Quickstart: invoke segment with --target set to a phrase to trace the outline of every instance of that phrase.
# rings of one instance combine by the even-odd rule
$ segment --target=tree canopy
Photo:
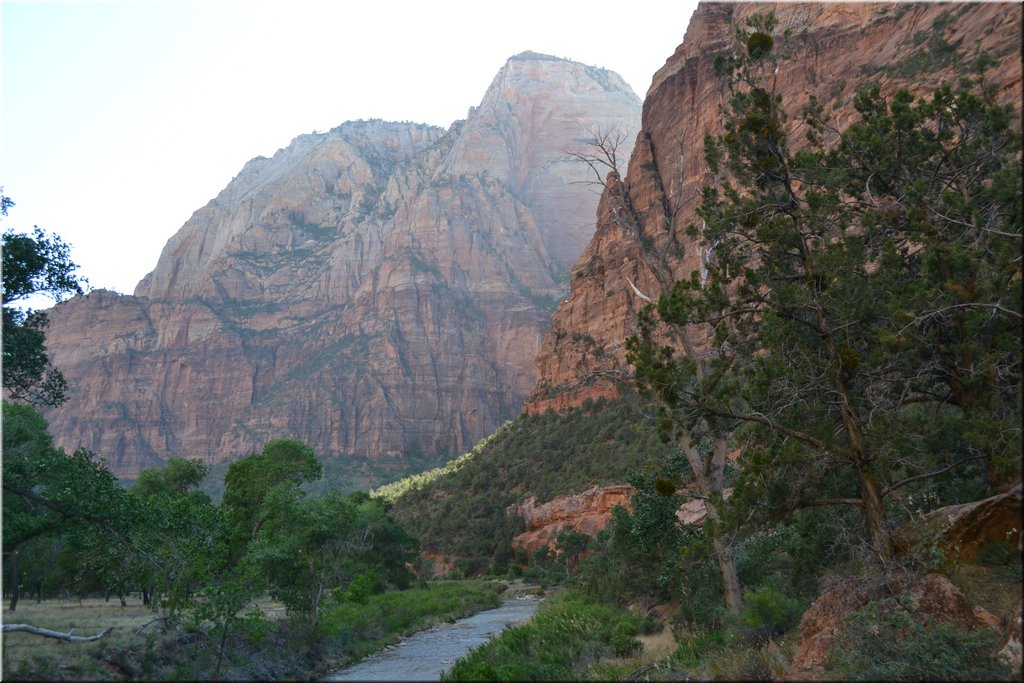
[[[722,430],[744,449],[743,478],[730,504],[771,514],[810,505],[853,504],[863,510],[871,549],[882,559],[892,555],[888,510],[902,488],[940,475],[975,477],[971,464],[987,464],[990,483],[1018,459],[1021,446],[1021,141],[1011,109],[995,104],[981,83],[965,82],[917,98],[904,88],[885,95],[877,85],[862,89],[853,103],[860,119],[844,131],[832,128],[815,101],[792,123],[770,77],[775,68],[770,20],[742,35],[746,51],[720,62],[732,94],[725,108],[725,133],[704,141],[711,180],[703,189],[698,213],[703,223],[688,230],[708,256],[705,269],[677,282],[640,316],[640,333],[629,342],[639,384],[659,396],[665,423],[706,435]],[[696,334],[702,343],[700,356],[664,340],[673,330]],[[793,145],[792,135],[802,128],[805,140]]]
[[[70,259],[70,248],[59,236],[49,234],[36,226],[31,234],[19,234],[10,229],[4,231],[2,238],[3,386],[10,399],[27,401],[39,405],[58,405],[66,400],[67,384],[62,374],[51,365],[45,344],[45,329],[49,321],[45,312],[21,309],[18,304],[33,295],[42,295],[58,301],[69,295],[81,294],[84,280],[74,274],[78,266]],[[15,202],[3,195],[0,187],[0,215],[5,216]]]

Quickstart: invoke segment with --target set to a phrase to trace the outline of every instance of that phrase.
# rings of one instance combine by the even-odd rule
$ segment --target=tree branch
[[[797,508],[818,507],[823,507],[837,505],[854,505],[863,506],[863,501],[858,498],[834,498],[832,499],[823,499],[811,501],[803,501],[797,504]]]
[[[886,487],[884,492],[886,496],[893,491],[909,483],[939,475],[967,462],[985,458],[987,454],[981,454],[959,460],[937,470],[909,477]]]
[[[113,627],[107,629],[93,636],[84,637],[80,636],[74,636],[70,631],[66,633],[51,630],[26,624],[4,624],[2,632],[27,632],[35,635],[52,638],[69,642],[89,642],[98,640],[111,632]]]

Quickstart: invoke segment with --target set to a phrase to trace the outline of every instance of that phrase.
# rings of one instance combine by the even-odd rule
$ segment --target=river
[[[481,612],[450,624],[440,624],[411,636],[396,645],[369,656],[360,662],[325,677],[324,681],[439,681],[442,672],[451,667],[456,660],[466,655],[469,650],[486,642],[509,625],[524,622],[532,617],[540,603],[540,599],[535,597],[523,597],[508,600],[499,608]]]

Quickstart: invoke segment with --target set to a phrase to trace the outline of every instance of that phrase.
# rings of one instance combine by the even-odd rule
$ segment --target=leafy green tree
[[[132,546],[131,530],[139,512],[136,505],[101,461],[83,449],[69,455],[54,446],[45,419],[32,405],[3,401],[3,550],[6,560],[4,564],[11,590],[11,611],[16,608],[21,579],[18,575],[20,554],[35,540],[63,538],[65,550],[84,545],[98,545],[118,553],[129,552]]]
[[[312,628],[317,624],[325,595],[330,595],[334,589],[345,589],[360,577],[374,576],[405,587],[409,584],[405,563],[412,561],[414,543],[387,514],[385,504],[359,491],[346,498],[334,493],[314,498],[303,498],[298,490],[279,487],[272,490],[264,501],[262,515],[265,521],[249,549],[249,555],[262,570],[270,586],[289,609],[308,618]]]
[[[272,490],[279,487],[295,493],[303,483],[315,481],[321,476],[321,466],[312,449],[300,441],[292,439],[277,439],[269,442],[260,454],[253,454],[232,463],[225,477],[225,490],[221,505],[227,527],[228,541],[232,559],[238,560],[244,555],[245,549],[256,536],[266,520],[264,502]]]
[[[679,281],[640,317],[640,332],[629,344],[638,379],[660,397],[665,420],[687,429],[700,424],[707,433],[729,433],[746,444],[742,479],[732,502],[749,510],[787,511],[802,506],[849,504],[861,508],[871,549],[883,561],[893,554],[887,503],[903,487],[959,470],[975,459],[997,466],[1020,456],[1021,195],[1020,140],[1010,109],[995,105],[978,85],[939,88],[929,97],[917,98],[902,89],[885,98],[878,87],[861,90],[853,104],[861,119],[843,131],[831,129],[814,101],[802,117],[807,142],[793,152],[786,113],[771,77],[775,70],[770,18],[741,36],[746,51],[721,62],[731,88],[723,136],[706,139],[706,159],[714,180],[702,190],[700,231],[691,225],[690,236],[703,242],[707,270]],[[665,330],[700,330],[706,363],[677,346],[662,343]]]
[[[78,266],[70,260],[70,248],[56,235],[49,235],[36,226],[31,235],[18,234],[8,228],[2,235],[2,279],[3,387],[10,399],[28,401],[37,405],[58,405],[66,400],[67,384],[62,374],[50,364],[45,344],[45,329],[49,321],[45,312],[20,309],[17,304],[33,295],[44,295],[58,302],[68,295],[81,294],[85,280],[73,275]],[[0,193],[0,212],[4,217],[14,202]]]
[[[143,469],[129,492],[141,502],[142,513],[137,521],[136,534],[140,542],[160,561],[141,563],[134,578],[144,587],[144,602],[151,601],[154,609],[161,604],[173,610],[189,602],[210,573],[219,570],[217,545],[223,526],[220,512],[205,493],[198,488],[207,474],[207,467],[201,460],[172,457],[160,468]]]

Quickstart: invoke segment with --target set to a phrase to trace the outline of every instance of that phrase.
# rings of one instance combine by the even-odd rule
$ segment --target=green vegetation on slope
[[[661,470],[672,457],[674,448],[659,440],[651,409],[635,395],[616,400],[591,403],[563,414],[523,415],[508,423],[468,453],[438,469],[378,489],[374,494],[393,501],[392,515],[420,541],[420,550],[460,557],[462,570],[471,573],[488,569],[501,575],[512,561],[511,538],[525,530],[521,518],[506,516],[506,507],[532,496],[543,503],[557,496],[579,492],[591,487],[625,483],[631,469]]]

